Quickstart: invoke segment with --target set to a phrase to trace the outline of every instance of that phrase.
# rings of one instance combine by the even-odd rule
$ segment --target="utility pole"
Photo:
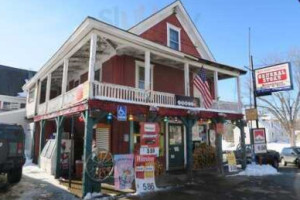
[[[256,88],[255,77],[255,73],[253,65],[253,57],[251,54],[250,59],[250,65],[251,63],[250,67],[252,75],[253,87],[253,95],[254,103],[254,107],[257,111],[257,101]],[[256,122],[256,128],[259,128],[259,122],[257,117]]]

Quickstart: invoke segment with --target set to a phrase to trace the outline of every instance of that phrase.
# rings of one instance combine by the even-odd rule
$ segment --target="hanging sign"
[[[114,158],[114,164],[115,162],[114,171],[114,184],[116,189],[129,189],[132,187],[132,183],[134,179],[134,174],[133,163],[134,155],[132,154],[125,154],[121,155],[115,155]]]
[[[141,146],[154,147],[159,147],[159,124],[157,123],[151,123],[141,122],[140,125],[141,143]]]
[[[293,89],[293,87],[291,75],[291,70],[290,63],[282,63],[280,64],[274,65],[258,69],[255,70],[255,78],[256,92],[257,96],[260,96],[269,95],[273,92],[275,92],[289,90]]]
[[[117,120],[120,121],[127,121],[127,108],[126,106],[118,105],[117,108]]]
[[[136,191],[139,193],[151,192],[156,190],[155,177],[155,172],[154,174],[155,166],[155,157],[153,156],[149,156],[137,155],[135,158],[135,177]]]
[[[196,98],[187,96],[175,95],[175,99],[176,105],[187,107],[200,107],[200,102],[199,98]]]
[[[247,109],[245,110],[246,118],[247,121],[256,120],[258,119],[258,116],[257,109],[253,108],[249,109]]]

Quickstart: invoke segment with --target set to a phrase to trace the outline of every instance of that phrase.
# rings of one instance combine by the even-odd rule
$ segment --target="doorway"
[[[185,161],[184,155],[185,149],[185,145],[184,128],[182,124],[170,123],[168,125],[168,141],[167,139],[168,145],[168,165],[169,170],[177,170],[184,169]]]

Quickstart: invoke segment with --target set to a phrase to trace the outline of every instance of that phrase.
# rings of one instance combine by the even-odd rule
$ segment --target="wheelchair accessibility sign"
[[[127,121],[127,107],[125,106],[120,106],[120,104],[117,108],[117,120],[120,121]]]

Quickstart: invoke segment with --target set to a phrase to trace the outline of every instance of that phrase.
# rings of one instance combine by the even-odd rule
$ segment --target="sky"
[[[0,0],[0,64],[14,67],[37,70],[51,57],[87,16],[91,16],[124,29],[127,29],[156,11],[173,2],[173,0],[113,0],[68,0],[64,1],[58,0],[47,1],[33,0]],[[242,68],[248,65],[248,31],[251,26],[251,51],[254,58],[254,66],[261,66],[264,59],[273,54],[281,55],[294,48],[300,48],[300,0],[193,0],[182,0],[183,4],[218,62]]]

